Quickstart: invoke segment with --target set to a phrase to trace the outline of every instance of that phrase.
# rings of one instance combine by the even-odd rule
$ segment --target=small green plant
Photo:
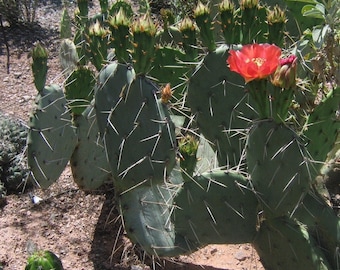
[[[61,261],[53,252],[45,250],[35,251],[32,255],[30,255],[27,261],[27,266],[26,264],[25,270],[62,270],[64,269]]]

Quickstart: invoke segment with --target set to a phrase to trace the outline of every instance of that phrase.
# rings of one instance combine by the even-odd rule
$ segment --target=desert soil
[[[106,190],[89,193],[79,190],[73,181],[71,172],[68,166],[58,181],[46,190],[36,189],[8,195],[6,205],[0,209],[0,269],[17,270],[24,269],[27,257],[35,249],[51,250],[59,256],[63,263],[65,269],[87,270],[124,269],[138,270],[158,268],[169,269],[185,269],[230,270],[263,269],[256,252],[250,244],[234,245],[210,245],[188,256],[163,260],[153,260],[144,256],[140,249],[134,247],[124,235],[118,214],[115,208],[113,192]],[[42,42],[49,50],[49,60],[48,83],[62,83],[61,70],[59,65],[58,54],[59,45],[58,28],[62,5],[57,1],[40,1],[37,16],[38,26],[17,28],[9,27],[4,20],[6,34],[10,47],[10,59],[9,74],[7,70],[7,57],[3,34],[0,35],[0,110],[26,123],[37,93],[33,83],[29,53],[34,43],[38,41]],[[28,191],[44,199],[40,204],[34,205],[29,198]]]

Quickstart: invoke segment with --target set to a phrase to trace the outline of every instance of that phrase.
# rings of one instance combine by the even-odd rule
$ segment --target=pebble
[[[131,268],[131,270],[143,270],[145,269],[141,266],[137,265],[132,265]]]
[[[15,72],[13,73],[15,77],[16,79],[17,77],[17,79],[21,77],[22,73],[20,72]]]
[[[239,261],[243,261],[247,259],[248,257],[244,252],[240,251],[236,252],[234,255],[235,259],[237,259]]]

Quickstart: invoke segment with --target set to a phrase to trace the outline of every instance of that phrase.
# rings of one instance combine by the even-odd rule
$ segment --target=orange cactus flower
[[[229,64],[230,70],[238,73],[244,78],[246,83],[258,79],[263,79],[267,77],[273,73],[277,68],[281,54],[281,49],[275,45],[267,44],[249,44],[243,46],[241,50],[229,50],[230,55],[226,62]]]

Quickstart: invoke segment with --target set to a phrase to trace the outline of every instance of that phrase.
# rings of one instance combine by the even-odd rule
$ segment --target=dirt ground
[[[140,250],[134,247],[124,235],[117,212],[114,207],[113,192],[108,191],[89,193],[79,190],[73,181],[69,166],[68,166],[58,181],[46,190],[30,190],[44,200],[38,205],[34,205],[29,198],[28,191],[18,194],[12,194],[7,197],[7,205],[0,209],[0,269],[17,270],[24,269],[25,263],[29,253],[36,248],[50,250],[56,253],[62,261],[65,269],[90,270],[120,269],[143,270],[162,267],[164,269],[178,269],[237,270],[263,269],[256,252],[250,244],[236,245],[211,245],[188,256],[159,261],[146,258]],[[51,2],[41,2],[37,12],[38,25],[34,27],[9,28],[5,22],[5,29],[10,47],[9,73],[7,73],[7,58],[3,35],[0,35],[0,110],[27,123],[29,113],[33,106],[36,93],[31,72],[29,52],[34,42],[41,41],[49,49],[49,62],[48,83],[62,83],[61,70],[59,66],[58,55],[59,42],[58,35],[58,25],[61,12],[61,3],[57,1]]]

